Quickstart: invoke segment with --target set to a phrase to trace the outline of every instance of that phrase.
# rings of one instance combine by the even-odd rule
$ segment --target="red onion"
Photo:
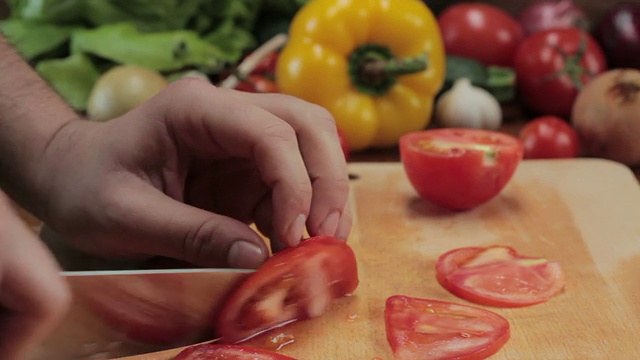
[[[518,18],[526,36],[530,35],[536,32],[553,28],[559,28],[576,27],[588,31],[589,23],[587,16],[582,9],[575,4],[572,0],[541,0],[532,3],[521,11]]]
[[[610,65],[615,68],[631,68],[640,69],[640,4],[629,2],[617,4],[604,16],[596,30],[595,35],[606,54]]]

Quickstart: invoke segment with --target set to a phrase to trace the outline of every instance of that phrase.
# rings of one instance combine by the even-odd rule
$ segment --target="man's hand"
[[[172,84],[151,100],[121,117],[102,123],[83,121],[68,122],[49,143],[41,162],[38,185],[49,196],[44,220],[81,248],[105,256],[137,256],[156,255],[172,257],[205,266],[257,267],[269,256],[265,243],[247,224],[255,222],[262,233],[271,238],[274,249],[297,245],[306,227],[310,235],[324,234],[347,238],[352,220],[347,204],[349,186],[346,165],[333,119],[326,110],[293,97],[279,94],[251,94],[216,88],[203,80],[185,79]]]

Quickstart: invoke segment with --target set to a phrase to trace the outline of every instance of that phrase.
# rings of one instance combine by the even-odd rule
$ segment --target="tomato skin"
[[[520,132],[519,137],[522,141],[524,145],[524,159],[530,159],[574,158],[580,154],[580,143],[578,135],[575,129],[565,121],[555,116],[544,116],[532,120],[524,126]]]
[[[441,207],[452,210],[467,210],[489,201],[501,191],[511,178],[523,155],[522,143],[516,138],[506,134],[487,130],[447,128],[421,131],[405,134],[400,141],[400,155],[406,173],[411,183],[421,197]],[[448,144],[449,149],[441,150],[429,144]],[[485,148],[474,148],[478,146]]]
[[[263,75],[259,74],[251,74],[244,80],[238,83],[235,89],[240,91],[258,93],[274,93],[278,92],[278,88],[274,81]]]
[[[466,300],[480,304],[499,307],[520,307],[533,305],[545,302],[564,289],[564,274],[559,264],[540,258],[526,256],[519,254],[511,247],[495,245],[487,247],[470,247],[453,249],[441,255],[438,259],[436,265],[437,280],[443,287],[453,294]]]
[[[531,110],[539,114],[553,115],[565,118],[570,118],[572,108],[580,88],[585,85],[597,75],[607,69],[605,57],[600,47],[588,33],[574,28],[546,30],[536,33],[524,40],[518,48],[515,56],[514,67],[516,74],[518,91],[525,105]],[[582,71],[575,77],[580,81],[577,85],[567,73],[556,75],[566,69],[572,68],[576,71]],[[578,56],[575,60],[576,64],[568,67],[566,56]],[[582,42],[586,45],[582,57],[578,52]]]
[[[388,341],[392,348],[395,360],[441,359],[474,360],[484,359],[498,352],[510,338],[510,327],[508,321],[503,317],[491,311],[475,307],[428,299],[424,299],[395,295],[387,299],[385,309],[385,322]]]
[[[295,360],[294,358],[258,348],[252,348],[236,345],[224,345],[207,343],[209,344],[203,344],[191,346],[183,350],[176,356],[174,360],[243,360],[247,359],[258,360]]]
[[[302,241],[297,247],[291,247],[278,252],[266,261],[261,267],[234,290],[224,303],[217,321],[217,332],[223,343],[238,343],[249,339],[268,330],[282,326],[292,322],[321,315],[332,300],[353,293],[359,283],[355,255],[346,242],[329,236],[317,236]]]
[[[449,6],[438,16],[438,20],[447,54],[472,58],[486,65],[507,66],[512,65],[515,52],[524,35],[520,24],[510,15],[501,9],[493,5],[478,3],[460,3]]]

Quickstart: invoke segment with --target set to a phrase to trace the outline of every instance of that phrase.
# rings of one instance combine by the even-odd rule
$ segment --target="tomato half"
[[[505,246],[491,246],[489,247],[466,247],[452,250],[440,256],[436,265],[437,280],[445,288],[452,293],[466,300],[484,305],[504,307],[518,307],[532,305],[544,302],[564,289],[564,274],[559,264],[540,258],[519,255],[513,248]]]
[[[523,148],[521,142],[513,136],[498,132],[475,129],[460,129],[449,128],[420,131],[406,134],[400,140],[400,155],[408,178],[421,197],[442,207],[454,210],[463,210],[472,208],[488,201],[497,195],[512,177],[523,155]]]
[[[278,88],[275,82],[266,76],[259,74],[251,74],[244,80],[238,83],[235,89],[240,91],[258,93],[274,93],[278,92]]]
[[[218,319],[218,334],[224,343],[234,343],[243,341],[268,330],[299,320],[319,316],[326,310],[332,300],[352,293],[358,285],[357,265],[354,253],[346,242],[329,236],[317,236],[303,241],[296,247],[286,249],[277,253],[265,262],[261,267],[234,290],[225,302]]]
[[[201,344],[186,348],[176,356],[174,360],[245,360],[249,359],[254,360],[295,360],[294,358],[258,348],[252,348],[236,345],[206,344]]]
[[[510,337],[510,327],[508,321],[500,315],[484,309],[435,300],[414,298],[398,295],[387,298],[385,312],[386,334],[393,351],[395,360],[449,359],[464,360],[474,360],[485,359],[500,350]]]
[[[539,114],[554,115],[566,118],[570,117],[573,104],[580,89],[598,74],[606,70],[606,60],[600,47],[588,33],[575,28],[564,28],[541,31],[526,38],[519,46],[514,59],[514,67],[516,74],[518,91],[526,106],[531,110]]]
[[[503,10],[490,4],[474,3],[458,3],[447,7],[438,17],[438,21],[447,54],[472,58],[486,65],[511,66],[517,48],[523,37],[523,31],[520,25],[513,17]]]
[[[567,122],[555,116],[544,116],[532,120],[524,126],[520,132],[519,137],[522,141],[524,145],[524,158],[529,159],[571,158],[577,157],[580,152],[580,143],[578,135],[575,129]]]

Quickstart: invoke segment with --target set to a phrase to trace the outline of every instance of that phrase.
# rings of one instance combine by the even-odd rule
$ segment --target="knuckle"
[[[224,249],[217,249],[219,243],[215,240],[220,238],[221,234],[220,224],[212,219],[208,219],[199,226],[191,231],[187,232],[182,240],[182,257],[187,261],[196,264],[210,263],[221,260],[217,257],[221,257]]]

